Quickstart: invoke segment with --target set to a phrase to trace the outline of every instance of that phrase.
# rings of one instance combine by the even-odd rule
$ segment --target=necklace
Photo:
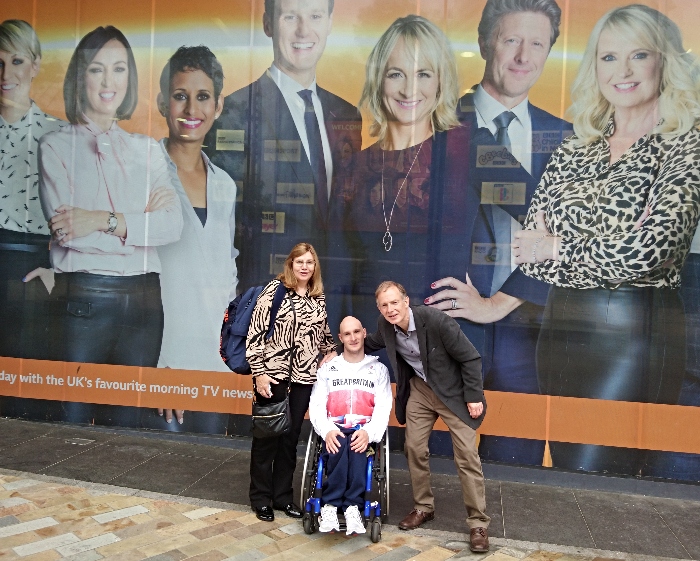
[[[420,145],[406,175],[403,180],[392,205],[388,219],[387,218],[385,210],[385,195],[383,177],[385,162],[385,150],[382,151],[381,193],[382,207],[386,230],[382,238],[382,242],[384,246],[385,251],[388,252],[392,249],[393,243],[393,238],[389,228],[393,217],[393,213],[399,197],[405,185],[413,167],[423,146],[424,140]]]

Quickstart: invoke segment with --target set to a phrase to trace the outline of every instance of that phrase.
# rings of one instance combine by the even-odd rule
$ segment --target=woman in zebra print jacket
[[[304,417],[308,407],[312,386],[315,381],[319,352],[325,355],[335,352],[336,346],[328,325],[320,266],[316,252],[310,244],[300,243],[295,246],[285,260],[284,271],[261,292],[253,312],[247,340],[247,359],[251,365],[257,402],[262,405],[283,401],[289,390],[291,430],[282,436],[262,439],[253,437],[250,470],[251,483],[249,495],[252,507],[259,519],[266,521],[274,521],[274,509],[281,510],[291,517],[301,518],[302,512],[293,501],[292,481],[296,462],[296,449]],[[273,297],[280,282],[286,286],[287,292],[275,320],[274,331],[270,339],[266,339]]]

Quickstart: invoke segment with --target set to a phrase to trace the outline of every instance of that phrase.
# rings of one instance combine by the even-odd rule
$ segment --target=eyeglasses
[[[307,261],[300,260],[296,260],[292,262],[296,265],[300,267],[306,265],[307,267],[311,267],[315,266],[315,261],[311,260]]]

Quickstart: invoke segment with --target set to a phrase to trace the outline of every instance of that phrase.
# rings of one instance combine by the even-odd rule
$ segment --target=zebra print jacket
[[[290,359],[292,359],[292,383],[313,384],[316,380],[316,375],[319,352],[323,354],[336,350],[336,345],[327,322],[327,317],[324,294],[318,297],[299,296],[296,292],[289,290],[281,305],[276,318],[273,336],[266,341],[266,333],[269,325],[272,302],[277,287],[281,281],[273,279],[261,292],[253,312],[247,338],[246,355],[254,377],[265,373],[279,381],[289,379]],[[290,305],[293,300],[294,312]]]

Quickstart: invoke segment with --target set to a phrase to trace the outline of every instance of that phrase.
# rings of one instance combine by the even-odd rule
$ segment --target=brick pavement
[[[347,537],[343,534],[304,534],[300,522],[279,515],[273,523],[260,522],[246,507],[99,484],[83,484],[74,480],[0,470],[0,561],[7,561],[217,561],[328,561],[348,556],[354,561],[443,561],[447,559],[487,559],[491,561],[512,561],[516,559],[531,561],[602,561],[613,559],[648,561],[657,557],[552,546],[540,549],[538,545],[495,538],[490,554],[475,555],[464,549],[463,535],[436,531],[401,532],[390,526],[385,528],[381,541],[374,545],[367,536]]]

